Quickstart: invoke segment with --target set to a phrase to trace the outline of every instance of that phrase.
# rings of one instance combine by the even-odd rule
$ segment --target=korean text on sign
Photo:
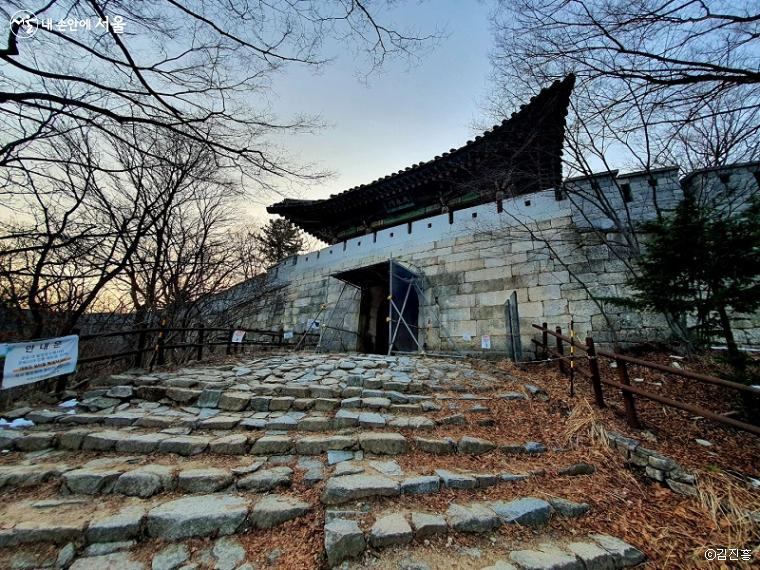
[[[73,373],[76,369],[78,354],[78,335],[19,343],[0,344],[0,355],[4,355],[3,379],[1,388],[6,389],[63,375]]]

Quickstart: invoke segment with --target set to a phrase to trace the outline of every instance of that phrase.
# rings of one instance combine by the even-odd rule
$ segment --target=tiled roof
[[[433,187],[449,184],[455,179],[460,186],[459,194],[465,193],[466,182],[479,176],[495,175],[499,164],[509,164],[512,157],[526,164],[519,187],[514,189],[515,193],[524,193],[522,188],[530,186],[530,191],[556,186],[561,182],[561,152],[569,97],[574,83],[574,76],[570,76],[542,90],[509,118],[460,147],[380,178],[320,200],[286,199],[267,208],[269,213],[282,215],[306,231],[328,242],[367,232],[368,227],[375,229],[382,226],[381,220],[399,212],[416,212],[442,205],[435,199]]]

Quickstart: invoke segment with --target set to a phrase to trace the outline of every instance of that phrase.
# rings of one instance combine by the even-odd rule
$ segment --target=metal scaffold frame
[[[338,316],[346,313],[340,311],[340,304],[347,287],[351,287],[353,294],[353,298],[349,300],[354,303],[357,291],[361,294],[361,288],[344,281],[343,280],[341,289],[337,300],[334,306],[327,316],[325,323],[320,323],[320,332],[316,350],[318,352],[325,350],[326,340],[332,332],[333,337],[337,334],[340,345],[341,351],[348,350],[344,342],[343,333],[347,333],[351,335],[358,336],[358,332],[339,327],[332,324]],[[321,306],[326,310],[329,306],[327,301]],[[335,338],[330,338],[331,342]],[[329,295],[329,286],[328,288],[328,297]]]
[[[301,337],[294,348],[294,352],[295,351],[299,350],[301,346],[304,342],[308,335],[310,331],[310,327],[307,322],[307,325]],[[311,322],[319,322],[319,318],[326,307],[326,303],[321,303],[319,310],[315,315],[314,319],[311,319]],[[321,331],[320,334],[321,337]]]
[[[439,338],[445,339],[457,355],[461,354],[459,348],[448,333],[441,320],[440,315],[440,304],[439,306],[437,295],[433,295],[433,300],[429,305],[430,311],[434,318],[439,332]],[[413,265],[417,278],[414,283],[418,295],[421,300],[424,300],[423,286],[427,280],[423,270],[420,267]],[[433,354],[426,351],[423,346],[419,352]],[[426,325],[425,329],[429,331],[430,325]]]
[[[389,257],[389,314],[388,318],[389,330],[388,356],[393,353],[399,330],[402,324],[417,347],[420,353],[425,352],[419,341],[418,336],[419,326],[415,324],[410,326],[405,316],[405,310],[410,297],[410,294],[413,290],[418,297],[417,302],[421,296],[420,276],[410,271],[394,261],[392,257]],[[399,309],[394,298],[394,279],[402,282],[407,285],[403,295],[403,301]],[[404,275],[400,272],[395,270],[396,265],[409,275]],[[396,313],[394,330],[394,309]]]

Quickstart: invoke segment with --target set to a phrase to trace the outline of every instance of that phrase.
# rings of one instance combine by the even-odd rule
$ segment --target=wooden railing
[[[641,428],[636,409],[635,396],[655,401],[664,405],[693,413],[716,422],[760,436],[760,426],[747,423],[683,402],[662,396],[631,385],[627,365],[634,365],[686,378],[700,382],[721,386],[760,398],[760,389],[708,375],[691,372],[644,360],[616,352],[596,349],[593,338],[587,337],[584,344],[563,334],[559,326],[553,331],[549,330],[546,322],[541,325],[533,324],[534,328],[541,331],[541,340],[532,339],[533,343],[541,350],[545,358],[556,358],[560,372],[569,373],[568,356],[565,352],[565,346],[585,353],[585,358],[573,357],[573,373],[590,380],[596,405],[601,408],[605,407],[603,384],[620,390],[624,403],[627,422],[633,428]],[[615,361],[618,381],[602,376],[599,365],[600,357]],[[555,339],[556,348],[550,347],[549,336]],[[584,360],[588,361],[588,369],[578,365]]]
[[[80,344],[116,336],[127,337],[137,336],[136,348],[122,352],[102,354],[80,358],[77,362],[84,364],[110,360],[118,360],[133,357],[133,366],[140,368],[146,364],[145,354],[154,353],[147,363],[151,368],[155,365],[165,365],[167,352],[184,349],[195,349],[195,359],[201,361],[204,356],[204,350],[214,351],[215,346],[224,346],[226,355],[230,355],[244,350],[246,346],[268,346],[281,347],[294,346],[294,342],[286,342],[283,330],[276,331],[238,327],[233,328],[215,327],[206,327],[201,325],[196,327],[180,327],[160,326],[80,335]],[[169,333],[195,333],[195,342],[167,342]],[[245,331],[246,335],[242,342],[232,342],[234,331]],[[260,337],[254,340],[247,338],[250,334]],[[310,336],[319,336],[315,333],[306,333]]]
[[[79,354],[87,354],[90,348],[89,344],[115,337],[130,338],[137,336],[136,348],[115,352],[108,352],[77,358],[77,372],[81,366],[101,362],[131,360],[128,366],[139,368],[146,366],[152,371],[155,366],[164,366],[167,361],[167,356],[178,350],[194,350],[195,360],[200,361],[218,346],[224,346],[226,356],[239,353],[249,346],[296,347],[297,338],[285,339],[283,330],[276,331],[238,327],[231,328],[198,326],[194,327],[174,327],[163,325],[162,326],[110,331],[79,335],[80,347]],[[315,346],[319,333],[305,332],[297,346]],[[171,333],[193,334],[195,342],[168,342]],[[57,393],[61,394],[72,375],[57,376],[55,389]],[[242,342],[232,342],[234,331],[246,331],[246,336]],[[3,360],[0,356],[0,385],[3,377]],[[256,335],[257,339],[246,339],[250,335]],[[150,357],[146,360],[148,353]]]

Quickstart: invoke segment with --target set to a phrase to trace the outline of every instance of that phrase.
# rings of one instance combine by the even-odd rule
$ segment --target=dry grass
[[[577,442],[581,438],[589,437],[592,443],[606,445],[607,439],[607,432],[601,417],[591,406],[585,398],[581,398],[573,408],[565,423],[562,435],[562,440],[566,446]]]
[[[603,387],[606,409],[595,409],[591,382],[580,378],[575,383],[576,397],[567,397],[568,378],[558,373],[555,365],[531,365],[527,372],[522,373],[525,378],[535,377],[535,382],[549,391],[553,400],[564,400],[570,409],[585,398],[608,429],[640,441],[647,446],[673,458],[690,470],[713,466],[719,469],[739,471],[752,475],[760,473],[760,438],[747,432],[739,431],[705,419],[692,413],[664,406],[656,402],[637,397],[635,399],[638,416],[644,427],[640,431],[627,426],[621,393],[607,386]],[[631,367],[629,371],[632,380],[648,391],[705,408],[716,413],[730,413],[738,411],[738,403],[731,393],[721,387],[692,381],[662,372]],[[704,366],[700,367],[690,361],[681,361],[684,368],[703,373],[711,373],[710,369]],[[649,354],[645,357],[651,361],[667,364],[667,357]],[[713,444],[708,447],[697,444],[696,439],[707,440]],[[607,376],[614,372],[606,366],[602,366],[602,375]]]
[[[696,470],[698,495],[695,499],[678,497],[659,486],[646,481],[643,486],[634,473],[621,466],[616,469],[616,481],[613,486],[599,485],[608,494],[622,493],[646,497],[640,505],[650,511],[629,512],[627,523],[619,522],[618,530],[624,538],[637,543],[629,533],[639,534],[646,539],[650,559],[647,568],[729,568],[704,559],[706,548],[751,548],[754,561],[760,554],[760,526],[757,517],[760,512],[760,492],[749,487],[746,478],[724,470]],[[606,468],[622,461],[621,456],[606,445],[606,432],[602,416],[583,398],[573,409],[568,418],[562,434],[564,441],[575,446],[577,451],[585,451],[590,463],[595,457],[599,466],[599,453],[608,457]],[[731,568],[752,568],[754,563],[737,561],[731,563]],[[608,505],[610,518],[614,518],[612,505]],[[683,547],[690,548],[688,554],[683,551]]]
[[[739,472],[758,474],[760,444],[754,436],[707,423],[639,399],[637,404],[650,432],[632,430],[626,426],[621,403],[614,392],[606,391],[607,409],[599,410],[594,406],[590,383],[576,382],[576,397],[567,396],[567,378],[558,374],[554,367],[541,366],[514,374],[526,380],[533,379],[551,394],[550,403],[566,405],[568,412],[558,427],[558,439],[571,446],[573,459],[594,463],[599,470],[593,477],[574,480],[572,486],[561,489],[561,493],[586,491],[592,497],[592,513],[577,525],[616,535],[643,549],[650,558],[645,567],[654,569],[731,568],[755,568],[760,554],[760,524],[750,513],[760,513],[760,490],[750,488]],[[606,429],[616,431],[637,439],[650,448],[672,457],[698,476],[699,497],[687,497],[679,495],[628,468],[621,454],[606,445]],[[660,382],[681,399],[693,397],[701,406],[720,408],[720,394],[701,385],[683,385],[658,374],[647,381]],[[709,562],[704,559],[707,548],[720,549],[752,549],[753,561]],[[540,488],[532,493],[552,493],[555,489],[551,481],[545,479]],[[695,438],[709,439],[714,445],[708,449],[694,443]],[[657,441],[649,440],[653,431]]]
[[[697,473],[698,481],[698,501],[715,526],[719,529],[725,540],[724,544],[732,544],[755,545],[754,554],[760,553],[760,525],[757,520],[753,519],[752,512],[755,517],[760,516],[760,492],[750,489],[744,479],[726,471],[701,471]]]

